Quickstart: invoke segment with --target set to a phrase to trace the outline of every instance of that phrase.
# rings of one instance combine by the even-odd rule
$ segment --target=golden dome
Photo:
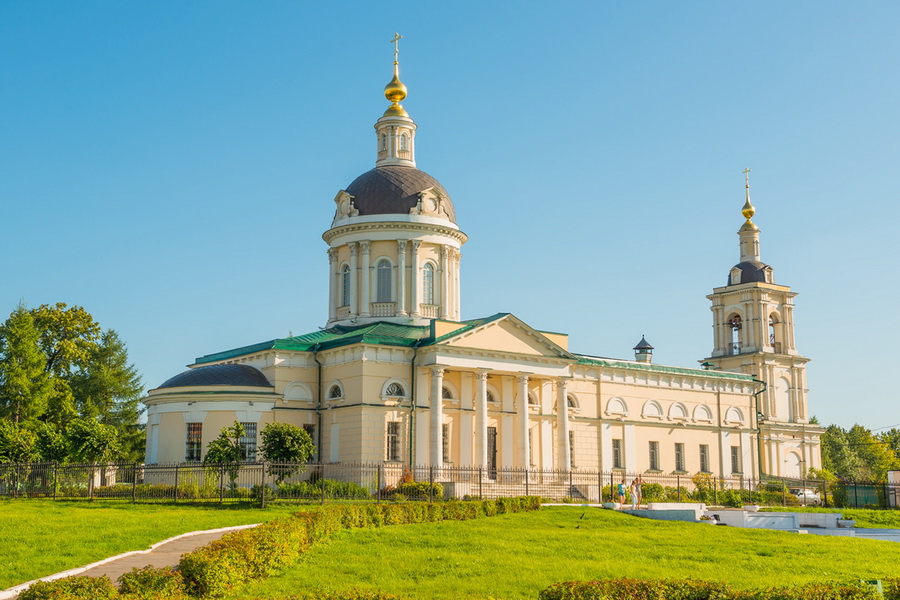
[[[394,75],[391,81],[384,87],[384,94],[387,99],[395,105],[404,100],[407,95],[407,87],[400,81],[398,71],[398,63],[394,62]]]

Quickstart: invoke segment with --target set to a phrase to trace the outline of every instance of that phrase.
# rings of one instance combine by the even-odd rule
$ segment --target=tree
[[[26,463],[35,461],[38,457],[37,438],[34,432],[21,423],[16,423],[10,420],[0,420],[0,463]]]
[[[314,450],[313,442],[308,433],[301,428],[290,423],[269,423],[262,431],[262,437],[261,452],[264,460],[273,464],[268,467],[268,472],[276,477],[276,481],[280,483],[300,470],[300,463],[306,463]]]
[[[46,358],[39,346],[39,331],[36,327],[34,317],[21,303],[0,328],[0,418],[9,419],[16,423],[32,421],[43,415],[47,408],[52,388],[51,383],[45,371]]]
[[[78,413],[84,418],[97,418],[101,423],[115,427],[119,433],[121,448],[120,459],[132,461],[137,460],[144,454],[144,430],[137,422],[143,409],[140,404],[143,386],[140,376],[134,366],[128,363],[127,349],[115,330],[106,330],[96,345],[88,351],[85,367],[73,375],[70,384]]]
[[[31,311],[36,327],[40,334],[39,344],[46,358],[45,372],[52,380],[52,389],[48,402],[45,420],[64,425],[78,416],[75,397],[72,391],[70,382],[75,373],[88,367],[90,356],[96,348],[101,331],[100,327],[93,318],[83,307],[75,306],[68,308],[65,303],[57,303],[53,305],[43,305]]]
[[[230,487],[233,491],[236,486],[235,482],[239,474],[241,461],[245,459],[245,448],[240,441],[245,434],[244,427],[236,420],[231,427],[222,428],[218,437],[209,444],[203,460],[204,464],[218,466],[226,470],[229,477]]]
[[[843,480],[857,482],[881,482],[885,480],[887,470],[894,469],[900,466],[900,462],[888,443],[873,435],[870,430],[857,424],[847,431],[833,424],[826,428],[821,440],[822,448],[823,468],[833,473]]]
[[[73,420],[69,425],[66,437],[68,441],[70,457],[76,461],[91,464],[110,461],[118,452],[119,444],[118,434],[114,427],[100,423],[96,419],[81,418]]]

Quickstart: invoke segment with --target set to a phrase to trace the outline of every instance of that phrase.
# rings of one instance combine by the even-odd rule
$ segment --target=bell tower
[[[771,266],[762,262],[760,256],[760,230],[751,220],[756,211],[750,200],[749,170],[745,169],[745,202],[741,212],[745,220],[738,232],[740,262],[729,270],[726,286],[715,288],[707,298],[712,302],[713,326],[713,350],[711,356],[702,360],[714,369],[750,374],[766,385],[757,395],[757,419],[750,419],[756,426],[759,437],[761,472],[769,475],[802,478],[810,468],[821,468],[819,437],[823,430],[809,422],[805,364],[810,360],[797,353],[794,335],[794,299],[797,295],[789,286],[776,284]]]

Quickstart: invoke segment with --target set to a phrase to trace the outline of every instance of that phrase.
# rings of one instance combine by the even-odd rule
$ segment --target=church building
[[[416,124],[401,104],[408,92],[400,80],[395,53],[394,76],[383,92],[391,105],[375,123],[376,165],[336,193],[334,219],[322,236],[328,247],[328,310],[326,326],[309,333],[205,355],[145,396],[148,418],[146,463],[199,462],[221,429],[237,421],[245,425],[248,460],[255,459],[259,434],[268,422],[288,422],[305,428],[316,443],[316,460],[325,463],[373,463],[398,466],[475,467],[494,477],[499,469],[587,471],[756,478],[762,475],[798,477],[821,465],[819,440],[823,429],[809,423],[804,359],[795,348],[792,290],[775,282],[772,268],[760,261],[760,239],[748,186],[739,236],[740,261],[729,271],[725,285],[712,290],[713,350],[699,368],[657,365],[652,360],[653,347],[642,337],[630,359],[610,359],[571,352],[567,334],[540,330],[507,312],[463,320],[460,292],[461,249],[467,240],[449,192],[434,178],[417,167],[415,153]]]

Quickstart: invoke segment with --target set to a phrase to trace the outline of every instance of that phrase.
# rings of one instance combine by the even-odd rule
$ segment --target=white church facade
[[[740,233],[740,261],[729,273],[728,282],[711,293],[714,348],[701,369],[654,365],[651,346],[642,338],[632,359],[601,358],[569,351],[567,334],[538,330],[508,312],[477,319],[462,319],[460,291],[461,248],[467,238],[458,225],[453,201],[438,181],[415,166],[415,124],[400,103],[407,96],[394,62],[394,77],[384,90],[390,105],[376,123],[376,164],[335,195],[335,218],[322,237],[328,245],[328,316],[326,326],[309,334],[273,340],[200,357],[187,370],[148,392],[144,399],[148,417],[146,463],[198,462],[221,429],[236,421],[244,423],[251,460],[262,428],[273,421],[302,425],[313,437],[320,463],[479,467],[489,475],[504,467],[528,470],[585,470],[609,473],[708,474],[721,477],[800,476],[821,465],[819,441],[822,430],[809,422],[804,363],[794,344],[793,291],[775,282],[771,268],[759,260],[759,238],[748,189]]]

